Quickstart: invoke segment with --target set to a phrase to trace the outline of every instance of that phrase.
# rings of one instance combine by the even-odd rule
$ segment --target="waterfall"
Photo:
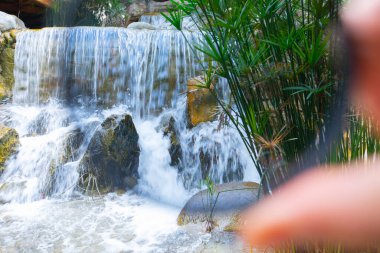
[[[20,33],[16,47],[14,99],[14,103],[37,104],[44,103],[53,98],[72,103],[91,104],[97,106],[102,105],[106,107],[122,104],[130,106],[139,116],[143,117],[159,111],[166,107],[172,107],[176,104],[178,96],[185,91],[187,79],[196,75],[201,69],[199,62],[203,57],[192,52],[191,48],[180,32],[166,30],[159,30],[153,31],[116,28],[104,28],[80,27],[78,28],[50,28],[37,32],[31,31]],[[195,44],[200,42],[200,34],[187,32],[185,36]]]
[[[16,129],[20,136],[21,145],[17,154],[8,162],[6,170],[0,179],[0,202],[31,202],[47,197],[70,198],[79,193],[76,185],[79,179],[80,162],[95,131],[108,116],[115,114],[131,113],[140,139],[141,152],[139,170],[140,177],[136,190],[161,201],[177,205],[181,205],[200,184],[204,177],[200,168],[204,166],[212,179],[217,183],[241,180],[259,180],[254,167],[238,134],[231,126],[221,126],[218,121],[201,124],[193,128],[187,127],[186,104],[186,86],[187,80],[200,74],[205,57],[201,54],[194,51],[191,45],[201,44],[201,33],[186,30],[181,33],[172,29],[160,17],[142,17],[142,21],[158,26],[156,30],[140,30],[121,28],[104,28],[86,27],[64,28],[47,28],[40,31],[26,31],[18,34],[15,59],[15,83],[13,93],[13,102],[0,111],[0,119],[7,125]],[[178,131],[182,154],[180,165],[170,165],[169,138],[162,133],[163,124],[170,118],[174,119]],[[65,150],[73,146],[78,138],[82,139],[77,152],[69,157],[63,157]]]

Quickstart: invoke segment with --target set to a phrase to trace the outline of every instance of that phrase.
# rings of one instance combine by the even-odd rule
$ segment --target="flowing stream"
[[[258,177],[238,133],[230,126],[221,127],[218,121],[201,124],[191,130],[187,126],[186,103],[186,84],[188,79],[201,73],[204,56],[193,51],[186,40],[192,44],[199,44],[201,40],[199,33],[184,29],[183,34],[172,29],[158,17],[142,17],[142,21],[151,23],[159,28],[155,30],[140,30],[120,28],[100,28],[86,27],[64,28],[47,28],[40,31],[26,31],[18,34],[15,59],[15,83],[12,103],[0,107],[0,121],[7,126],[15,128],[20,136],[20,146],[17,154],[8,161],[6,169],[0,179],[0,216],[0,252],[200,252],[211,239],[211,235],[176,226],[176,218],[185,202],[202,187],[201,154],[208,154],[209,175],[217,183],[236,181],[258,181]],[[108,116],[131,113],[139,136],[140,156],[138,185],[124,194],[111,193],[105,196],[86,196],[77,188],[80,172],[80,162],[95,131]],[[180,165],[171,166],[169,137],[163,135],[163,127],[172,117],[178,130],[182,155]],[[63,164],[57,164],[67,148],[66,141],[80,131],[82,140],[74,156]]]

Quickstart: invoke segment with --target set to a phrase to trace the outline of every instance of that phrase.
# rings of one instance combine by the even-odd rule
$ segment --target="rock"
[[[139,137],[135,128],[131,115],[117,116],[113,115],[105,120],[96,132],[92,138],[85,154],[79,164],[82,169],[80,186],[85,189],[91,189],[102,194],[114,191],[120,189],[125,189],[134,185],[138,177],[138,168],[139,164],[140,148],[138,143]]]
[[[42,110],[33,121],[29,124],[28,129],[28,136],[44,135],[48,133],[49,131],[49,126],[53,117],[47,110]]]
[[[170,165],[173,166],[177,166],[180,173],[183,170],[181,162],[182,160],[182,156],[183,154],[178,132],[175,125],[176,124],[175,119],[171,117],[166,128],[164,130],[164,136],[168,136],[170,140],[170,145],[169,152],[171,157],[171,161]]]
[[[148,8],[147,4],[145,0],[134,0],[129,6],[127,10],[127,12],[130,17],[130,21],[134,22],[138,21],[143,14],[147,12],[148,12]]]
[[[158,13],[168,11],[171,6],[172,8],[172,4],[171,1],[160,1],[154,0],[156,1],[150,1],[148,5],[148,12],[153,13]]]
[[[217,108],[218,104],[216,98],[211,94],[210,89],[198,87],[204,85],[204,79],[201,77],[191,78],[188,82],[187,103],[187,109],[190,127],[194,127],[201,123],[215,120],[217,115]]]
[[[156,30],[157,28],[157,27],[148,23],[142,22],[136,22],[132,23],[126,28],[130,29],[143,30],[141,29],[152,30]]]
[[[13,29],[24,29],[25,27],[25,25],[23,21],[22,21],[17,17],[13,15],[10,15],[4,12],[0,11],[0,31],[2,32],[7,31]]]
[[[1,52],[0,53],[0,100],[7,98],[11,96],[11,92],[14,82],[14,76],[13,72],[14,68],[14,58],[15,50],[12,48],[6,48]]]
[[[186,204],[177,218],[178,225],[183,226],[192,223],[194,224],[206,222],[210,223],[222,230],[228,231],[232,231],[236,229],[240,221],[239,217],[241,212],[257,202],[259,191],[259,184],[251,182],[235,182],[224,184],[216,185],[214,193],[212,197],[209,194],[207,190],[201,191],[192,197]],[[217,199],[211,221],[209,220],[210,213],[215,202]]]
[[[6,162],[16,151],[19,144],[19,138],[18,133],[14,129],[3,126],[0,126],[0,174],[4,171]]]
[[[85,139],[85,134],[81,131],[82,130],[78,128],[76,129],[75,129],[69,133],[68,134],[66,139],[64,142],[64,150],[63,155],[61,158],[61,162],[62,164],[78,160],[80,155],[80,150],[83,144]]]

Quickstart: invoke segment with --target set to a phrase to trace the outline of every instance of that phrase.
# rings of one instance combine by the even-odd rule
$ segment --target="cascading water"
[[[236,131],[226,126],[220,127],[219,122],[205,123],[189,130],[186,121],[186,84],[188,79],[201,73],[203,56],[193,51],[185,39],[194,44],[200,43],[201,37],[197,32],[185,31],[181,33],[171,29],[159,17],[143,17],[142,21],[161,26],[156,30],[138,30],[119,28],[53,28],[23,32],[18,35],[15,60],[15,83],[12,103],[0,109],[0,119],[3,124],[14,128],[19,132],[21,145],[17,154],[9,160],[5,171],[0,179],[0,202],[10,203],[0,207],[0,251],[6,247],[17,251],[18,247],[36,247],[40,251],[55,249],[59,251],[85,251],[93,247],[99,251],[164,252],[186,252],[200,243],[200,238],[187,235],[181,245],[172,245],[169,249],[160,244],[166,237],[175,236],[182,238],[175,225],[177,210],[191,195],[205,176],[205,171],[217,183],[239,180],[258,180],[257,175],[252,170],[253,166]],[[90,201],[82,196],[81,190],[77,187],[81,168],[79,164],[92,137],[103,121],[111,115],[120,115],[127,112],[132,115],[139,137],[140,148],[139,181],[134,192],[120,197],[111,194],[101,200]],[[169,138],[162,133],[163,125],[172,117],[178,130],[182,154],[179,164],[171,166]],[[33,227],[17,227],[18,222],[41,225],[41,239],[33,240],[28,234]],[[79,223],[83,225],[61,224],[65,229],[52,228],[48,225],[67,218],[67,222]],[[19,234],[23,243],[18,245],[12,244],[12,233]],[[47,209],[56,210],[52,218],[45,214]],[[24,207],[34,211],[30,215],[22,212]],[[166,207],[154,201],[169,203],[174,207]],[[14,209],[16,213],[10,222],[7,218]],[[156,212],[157,218],[152,219],[151,212]],[[76,152],[66,152],[74,147]],[[87,244],[79,241],[88,240]]]

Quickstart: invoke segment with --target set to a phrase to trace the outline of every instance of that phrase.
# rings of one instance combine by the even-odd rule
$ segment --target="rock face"
[[[183,170],[181,162],[182,160],[182,156],[183,154],[178,131],[176,128],[175,123],[176,125],[175,118],[171,117],[166,128],[164,130],[164,136],[168,136],[170,140],[170,145],[169,152],[171,157],[171,161],[170,165],[173,166],[177,166],[180,173]]]
[[[211,93],[208,89],[198,87],[204,85],[204,79],[201,77],[191,78],[188,82],[187,103],[187,110],[190,127],[194,127],[201,123],[215,120],[217,115],[217,101],[215,97]]]
[[[127,10],[127,14],[128,14],[130,18],[129,22],[137,22],[140,18],[143,15],[149,13],[156,13],[163,12],[167,11],[170,6],[171,6],[171,2],[167,0],[152,0],[148,1],[144,0],[132,0],[130,5],[128,6]]]
[[[13,29],[24,29],[25,27],[25,25],[23,21],[22,21],[17,17],[13,15],[10,15],[4,12],[0,11],[0,31],[2,32],[7,31]]]
[[[134,187],[137,182],[140,150],[138,143],[139,137],[130,115],[112,116],[106,119],[95,133],[91,140],[87,150],[81,162],[80,166],[82,169],[81,180],[80,184],[82,188],[86,189],[88,193],[94,193],[99,192],[103,194],[117,190],[122,189],[130,188]]]
[[[0,126],[0,175],[4,170],[6,161],[15,153],[17,148],[19,144],[19,138],[18,133],[14,129],[3,126]]]
[[[16,37],[20,30],[11,30],[0,34],[0,100],[8,99],[11,95],[11,91],[14,83],[14,76],[13,72],[14,68],[14,61],[15,49]]]
[[[177,218],[177,222],[180,226],[192,223],[201,223],[209,221],[209,216],[216,199],[216,202],[212,217],[212,223],[220,229],[227,231],[235,230],[239,222],[239,215],[246,209],[257,202],[259,191],[259,186],[257,183],[249,182],[244,182],[240,183],[230,183],[218,185],[215,186],[215,190],[213,196],[211,197],[207,190],[203,190],[192,197],[186,204]]]

